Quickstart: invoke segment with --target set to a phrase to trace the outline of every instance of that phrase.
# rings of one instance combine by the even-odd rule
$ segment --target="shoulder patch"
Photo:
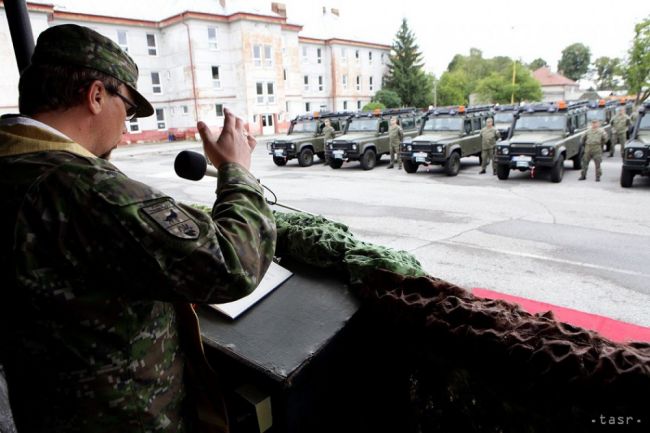
[[[198,225],[189,215],[174,203],[170,201],[164,201],[151,205],[142,207],[141,210],[152,219],[155,223],[173,236],[184,239],[198,239],[200,232]]]

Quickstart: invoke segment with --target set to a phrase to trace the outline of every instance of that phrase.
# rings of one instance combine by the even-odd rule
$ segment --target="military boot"
[[[483,169],[480,170],[482,171],[479,171],[479,174],[485,174],[486,172],[486,171],[483,167]]]
[[[581,175],[578,180],[580,181],[585,180],[586,180],[586,176],[585,175]]]
[[[394,168],[393,164],[391,164],[387,166],[387,169],[391,169]]]

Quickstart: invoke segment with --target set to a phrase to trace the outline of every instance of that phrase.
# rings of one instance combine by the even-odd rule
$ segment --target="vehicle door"
[[[462,156],[467,156],[474,155],[481,152],[482,148],[482,145],[480,133],[481,129],[485,126],[485,117],[476,117],[471,119],[471,131],[467,137],[463,141],[461,146],[462,152]]]
[[[381,119],[378,123],[378,128],[377,137],[375,141],[375,145],[377,149],[377,155],[385,154],[389,154],[389,135],[388,137],[389,119]]]

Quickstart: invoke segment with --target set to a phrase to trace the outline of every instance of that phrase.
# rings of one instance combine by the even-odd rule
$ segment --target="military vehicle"
[[[360,161],[361,167],[365,170],[373,169],[382,156],[390,153],[388,130],[390,117],[396,117],[403,130],[405,138],[417,135],[420,118],[419,114],[413,109],[391,109],[391,110],[368,112],[360,112],[351,118],[343,135],[332,140],[327,143],[325,153],[330,162],[330,168],[339,169],[345,161]]]
[[[315,113],[311,115],[298,116],[292,120],[287,135],[279,137],[268,143],[267,144],[267,149],[272,156],[274,163],[278,166],[284,166],[289,160],[297,158],[300,166],[303,167],[312,166],[315,154],[318,158],[325,161],[324,148],[325,144],[322,131],[325,119],[330,119],[331,125],[338,135],[344,131],[349,119],[353,114],[348,112],[334,112],[332,113]]]
[[[400,147],[400,157],[407,173],[415,173],[420,165],[440,165],[444,166],[446,174],[451,177],[457,175],[460,169],[460,157],[475,156],[481,156],[481,142],[480,131],[485,125],[487,119],[492,116],[491,105],[470,107],[456,106],[435,108],[426,113],[422,120],[418,136],[411,139],[405,139]]]
[[[638,110],[638,116],[631,135],[632,138],[625,144],[623,155],[623,162],[620,181],[621,186],[625,188],[631,187],[635,175],[650,176],[650,102],[645,102]]]
[[[608,151],[611,145],[612,129],[611,120],[616,113],[616,110],[621,106],[619,101],[614,99],[607,101],[603,99],[598,100],[593,100],[589,101],[588,105],[587,118],[588,124],[593,120],[599,120],[608,137],[608,140],[604,147],[604,151]]]
[[[573,162],[573,169],[581,169],[584,150],[582,138],[587,129],[587,109],[588,101],[577,101],[569,103],[562,101],[555,103],[539,103],[523,106],[515,113],[513,127],[508,140],[497,143],[495,158],[497,166],[497,175],[500,180],[507,180],[511,170],[530,171],[531,177],[535,176],[538,169],[550,169],[550,180],[556,183],[561,182],[564,172],[564,162],[570,158]]]
[[[517,109],[518,111],[519,105],[517,104],[509,104],[507,105],[497,105],[493,107],[494,115],[493,119],[494,123],[494,127],[498,129],[501,135],[501,140],[507,140],[514,118],[514,114]]]

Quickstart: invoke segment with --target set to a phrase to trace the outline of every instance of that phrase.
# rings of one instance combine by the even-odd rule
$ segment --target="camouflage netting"
[[[644,428],[650,421],[648,417],[650,378],[650,343],[617,344],[589,331],[556,321],[551,312],[534,315],[504,301],[479,298],[462,288],[425,274],[417,260],[407,253],[365,243],[356,239],[344,225],[306,214],[275,212],[279,238],[275,255],[322,268],[334,269],[349,277],[350,287],[365,301],[365,307],[380,317],[383,324],[390,323],[390,330],[413,342],[415,352],[411,352],[411,398],[419,431],[515,431],[519,432],[574,431],[597,431],[599,415],[625,416],[644,414]]]

